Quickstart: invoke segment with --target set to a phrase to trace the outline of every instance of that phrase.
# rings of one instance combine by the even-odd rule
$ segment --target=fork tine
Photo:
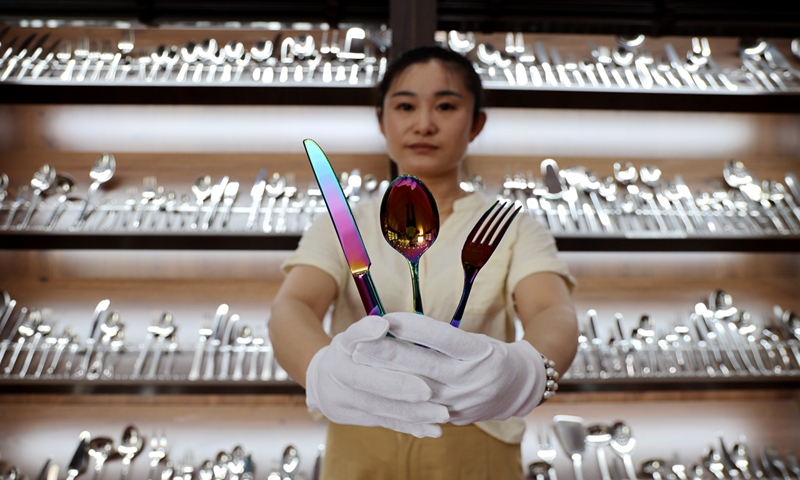
[[[474,226],[467,238],[467,241],[471,243],[475,243],[479,233],[487,223],[486,220],[493,211],[500,201],[495,201],[492,205],[482,216]]]
[[[500,242],[503,237],[518,213],[522,208],[518,206],[511,211],[513,204],[509,204],[509,208],[498,223],[497,223],[487,239],[492,247],[496,246]],[[495,237],[494,232],[500,224],[502,222],[504,223]],[[511,214],[508,218],[504,218],[509,211]],[[494,236],[494,241],[491,240],[492,236]]]
[[[492,217],[487,227],[491,226],[491,230],[483,235],[483,241],[480,243],[491,245],[495,244],[499,241],[499,237],[496,242],[492,241],[498,228],[503,224],[508,213],[511,209],[510,206],[513,206],[513,203],[503,203],[500,208]],[[501,237],[504,232],[501,232],[500,238]]]

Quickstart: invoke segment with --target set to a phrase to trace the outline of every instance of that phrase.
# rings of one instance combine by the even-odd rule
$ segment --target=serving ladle
[[[384,237],[391,246],[407,259],[411,271],[413,295],[413,308],[416,313],[423,314],[423,308],[419,285],[419,262],[421,257],[431,246],[437,238],[440,226],[438,209],[432,194],[420,180],[411,176],[400,176],[391,183],[384,195],[380,211],[380,219]]]
[[[89,213],[89,207],[93,198],[101,184],[108,182],[114,175],[116,167],[115,157],[109,153],[103,153],[95,162],[89,174],[92,182],[87,192],[83,210],[73,226],[75,228],[81,228],[85,223]]]

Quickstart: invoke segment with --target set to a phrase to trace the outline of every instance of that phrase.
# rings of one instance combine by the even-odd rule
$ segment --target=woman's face
[[[411,174],[423,178],[437,177],[456,173],[460,161],[465,157],[468,145],[481,131],[485,122],[485,115],[482,111],[479,117],[473,121],[474,97],[457,74],[449,71],[438,59],[423,63],[413,64],[397,76],[388,90],[379,117],[380,129],[386,139],[389,156],[396,162],[401,174]]]

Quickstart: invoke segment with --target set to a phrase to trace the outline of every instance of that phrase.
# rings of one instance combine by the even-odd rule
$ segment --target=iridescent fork
[[[461,298],[450,324],[458,329],[474,281],[479,271],[489,259],[521,208],[520,206],[514,207],[514,203],[496,201],[484,214],[472,229],[462,249],[462,261],[465,277]]]

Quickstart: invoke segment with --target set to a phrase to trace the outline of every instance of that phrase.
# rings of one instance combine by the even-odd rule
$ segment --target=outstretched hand
[[[368,316],[353,324],[345,331],[335,336],[330,344],[317,352],[312,359],[306,373],[306,401],[309,408],[321,412],[330,420],[337,423],[367,426],[379,426],[421,437],[439,437],[442,433],[439,423],[446,423],[449,418],[447,408],[431,401],[433,391],[424,380],[412,374],[375,365],[359,364],[354,361],[352,355],[358,347],[371,344],[380,345],[389,329],[389,322],[382,317]]]

